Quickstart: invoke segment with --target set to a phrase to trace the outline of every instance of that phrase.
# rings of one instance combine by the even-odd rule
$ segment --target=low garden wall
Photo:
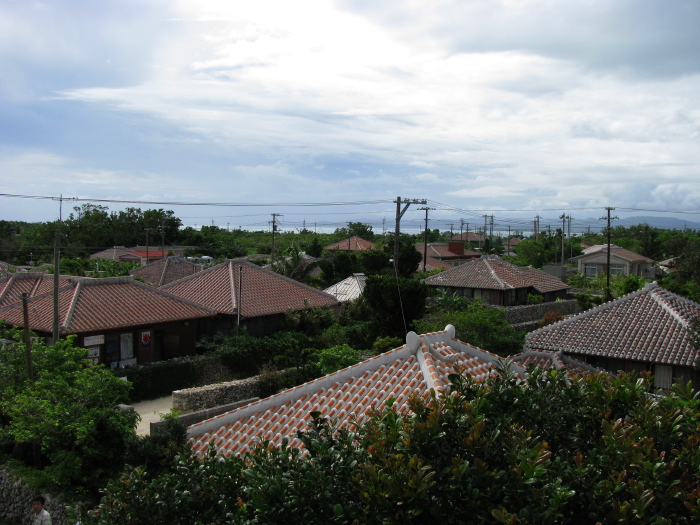
[[[543,303],[539,304],[522,306],[514,306],[502,308],[504,309],[506,320],[513,325],[540,321],[547,312],[558,312],[565,316],[578,313],[576,299]]]
[[[202,410],[222,405],[226,405],[246,399],[258,397],[260,393],[258,377],[254,377],[198,387],[174,391],[172,392],[173,402],[173,409],[183,412],[196,411]]]

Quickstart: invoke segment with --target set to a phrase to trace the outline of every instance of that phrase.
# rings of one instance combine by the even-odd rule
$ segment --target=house
[[[513,237],[506,240],[503,244],[504,252],[506,255],[510,255],[514,253],[516,248],[523,240],[517,237]]]
[[[203,265],[195,264],[181,257],[175,256],[168,256],[159,260],[132,270],[129,273],[135,277],[155,287],[159,287],[203,270]]]
[[[654,261],[647,257],[637,254],[619,246],[612,244],[610,246],[610,271],[611,275],[622,275],[626,276],[633,275],[650,279],[655,278],[655,271],[653,265]],[[582,255],[569,259],[576,262],[578,271],[587,277],[594,278],[600,273],[606,273],[607,265],[607,244],[595,245],[585,248]]]
[[[473,244],[477,244],[480,245],[484,242],[485,238],[481,235],[476,233],[468,232],[464,232],[457,235],[452,236],[450,240],[452,241],[469,242]]]
[[[528,294],[539,294],[544,296],[545,303],[560,298],[566,298],[570,286],[559,279],[531,267],[520,267],[507,262],[494,255],[486,257],[466,262],[461,265],[429,277],[423,280],[427,285],[460,296],[480,299],[486,304],[502,306],[523,305],[527,303]]]
[[[364,290],[366,281],[366,277],[364,273],[356,273],[351,276],[325,289],[324,292],[333,296],[341,303],[345,303],[359,298]]]
[[[211,332],[235,328],[239,321],[253,335],[265,335],[273,332],[281,326],[286,312],[322,306],[337,307],[339,303],[335,297],[242,259],[229,260],[163,286],[159,289],[214,310],[219,314],[206,331]]]
[[[32,297],[53,291],[54,283],[53,274],[48,274],[41,272],[27,272],[25,273],[11,273],[0,280],[0,308],[13,304],[21,300],[23,293],[26,293],[28,297]],[[59,288],[69,284],[69,277],[59,275]]]
[[[195,341],[199,333],[199,321],[217,315],[214,310],[191,302],[138,282],[131,277],[106,278],[96,279],[68,277],[59,289],[58,300],[59,322],[59,332],[61,336],[74,334],[78,336],[76,343],[88,349],[94,363],[102,363],[111,368],[151,362],[195,353]],[[28,298],[29,325],[32,330],[43,336],[51,337],[53,328],[53,290]],[[0,319],[5,319],[8,325],[24,327],[22,302],[17,301],[0,309]]]
[[[377,247],[375,244],[360,237],[356,236],[352,236],[352,237],[324,247],[324,250],[331,251],[336,250],[353,252],[356,251],[366,251],[373,250]]]
[[[464,242],[451,241],[447,243],[428,243],[426,248],[425,243],[417,243],[415,246],[417,251],[423,256],[438,261],[448,268],[460,265],[467,261],[475,259],[480,257],[480,253],[464,249]],[[423,259],[419,264],[419,270],[427,271],[423,267]]]
[[[129,248],[122,246],[115,246],[90,255],[90,259],[103,259],[126,262],[135,262],[144,265],[162,259],[170,254],[178,256],[183,256],[186,249],[192,248],[188,246],[166,246],[161,250],[159,245],[151,245],[149,246],[137,246]]]
[[[401,413],[410,412],[409,401],[414,395],[427,400],[432,390],[440,392],[450,387],[449,374],[460,373],[481,380],[497,373],[499,367],[505,366],[522,377],[524,369],[497,356],[456,339],[454,326],[448,325],[445,331],[422,335],[409,332],[404,345],[355,365],[221,415],[190,426],[187,431],[193,450],[202,457],[210,447],[215,447],[218,453],[224,455],[241,454],[253,448],[259,440],[269,440],[272,445],[279,445],[285,437],[292,446],[299,447],[301,443],[296,432],[309,430],[312,412],[317,411],[327,418],[335,419],[340,427],[347,427],[365,420],[372,411],[383,409],[390,398],[394,400],[393,407]]]
[[[528,350],[562,352],[568,356],[609,371],[649,371],[655,374],[655,385],[660,388],[669,388],[674,380],[693,381],[695,388],[700,387],[700,379],[696,367],[698,363],[698,349],[694,346],[690,330],[691,322],[700,316],[700,304],[694,302],[661,288],[657,283],[650,283],[642,289],[591,309],[572,317],[527,334],[525,346]]]

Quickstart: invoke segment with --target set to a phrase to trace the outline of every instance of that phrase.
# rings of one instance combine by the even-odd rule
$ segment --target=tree
[[[465,525],[481,523],[697,523],[700,515],[698,466],[700,462],[700,400],[688,386],[677,385],[663,397],[650,396],[654,382],[649,375],[567,377],[564,372],[531,369],[527,379],[519,379],[504,370],[480,383],[461,375],[451,375],[452,390],[424,399],[412,399],[410,415],[397,413],[391,402],[360,425],[338,428],[315,412],[309,432],[299,433],[305,452],[284,442],[277,448],[263,441],[253,452],[241,457],[218,457],[214,451],[201,461],[183,452],[170,469],[153,474],[143,469],[132,469],[121,479],[111,483],[97,513],[82,515],[82,523],[180,524],[319,523],[381,523]]]
[[[412,326],[414,322],[422,317],[425,310],[425,303],[427,295],[427,285],[421,281],[389,275],[368,276],[363,294],[364,300],[374,313],[375,321],[378,326],[382,336],[395,336],[404,337],[407,330]]]
[[[116,404],[127,401],[130,385],[101,366],[91,366],[84,349],[73,346],[74,336],[60,340],[55,345],[47,347],[36,338],[32,351],[34,379],[29,377],[22,334],[17,330],[3,330],[2,336],[14,342],[6,346],[0,344],[0,437],[4,443],[26,448],[35,445],[40,449],[43,460],[47,462],[45,473],[49,481],[58,487],[72,486],[93,493],[122,470],[126,450],[133,437],[138,414],[120,411]]]
[[[472,345],[503,356],[511,355],[521,351],[524,343],[524,333],[519,331],[510,325],[505,318],[505,314],[501,309],[485,307],[481,301],[477,300],[460,302],[456,306],[454,302],[448,302],[444,308],[439,307],[426,318],[416,322],[416,330],[420,333],[425,333],[442,330],[449,324],[455,326],[457,338]]]

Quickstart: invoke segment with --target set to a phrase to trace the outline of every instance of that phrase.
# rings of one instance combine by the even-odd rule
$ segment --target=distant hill
[[[681,230],[685,229],[700,230],[700,222],[694,222],[687,220],[668,217],[638,216],[624,218],[620,221],[627,225],[647,224],[652,227],[667,229],[676,229]]]

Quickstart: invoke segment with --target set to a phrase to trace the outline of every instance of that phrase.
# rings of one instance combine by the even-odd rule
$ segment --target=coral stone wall
[[[28,486],[22,481],[18,479],[8,470],[0,465],[0,520],[4,520],[10,523],[26,525],[31,525],[33,522],[33,514],[31,508],[31,501],[37,494]],[[66,506],[58,500],[47,497],[45,509],[51,514],[53,525],[63,525],[66,521]]]
[[[259,385],[257,376],[245,379],[214,384],[199,387],[180,390],[173,392],[173,408],[183,412],[196,411],[228,404],[247,399],[259,396]]]

